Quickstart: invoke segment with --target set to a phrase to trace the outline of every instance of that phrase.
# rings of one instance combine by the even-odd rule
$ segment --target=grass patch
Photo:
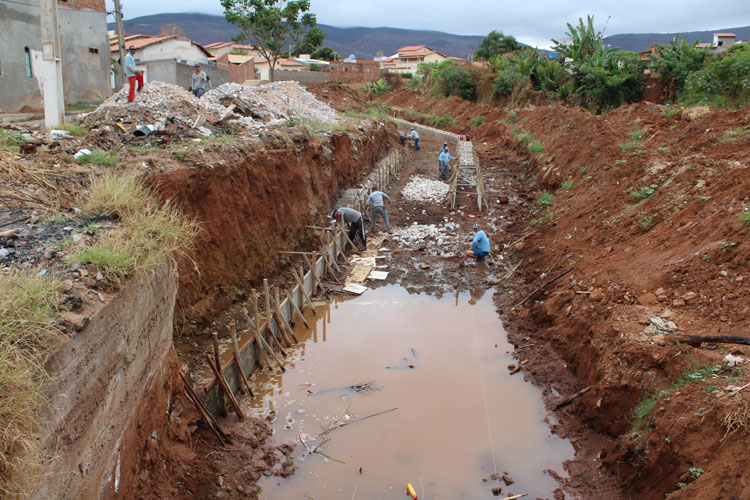
[[[618,146],[622,152],[626,152],[638,146],[638,142],[636,141],[631,141],[627,142],[618,144]]]
[[[719,142],[735,142],[739,139],[736,137],[745,135],[750,134],[750,127],[741,127],[725,131]]]
[[[658,186],[653,184],[649,186],[644,186],[639,189],[630,191],[629,194],[632,199],[636,201],[640,201],[649,197],[653,194]]]
[[[691,121],[696,121],[710,114],[711,114],[711,108],[707,106],[696,106],[683,111]]]
[[[179,209],[169,203],[160,204],[154,195],[134,179],[107,175],[92,182],[89,199],[82,205],[85,212],[114,216],[120,219],[120,225],[117,229],[100,235],[96,242],[88,244],[69,259],[93,266],[109,280],[115,281],[139,271],[147,271],[153,269],[161,263],[178,255],[186,256],[199,230],[198,225],[184,217]]]
[[[633,410],[633,419],[631,426],[633,432],[641,432],[647,427],[651,425],[653,420],[651,416],[652,411],[661,400],[669,400],[669,395],[686,386],[692,383],[704,383],[707,377],[723,373],[732,370],[721,365],[697,367],[684,372],[666,389],[653,393],[647,393]]]
[[[639,218],[639,225],[643,230],[647,230],[651,225],[656,216],[655,214],[647,214],[649,215],[644,215]]]
[[[44,368],[44,363],[65,339],[53,321],[58,304],[60,285],[56,280],[28,273],[12,272],[0,275],[0,423],[0,498],[29,498],[40,475],[44,474],[44,462],[40,442],[37,438],[39,425],[39,411],[44,405],[49,377]]]
[[[63,130],[67,131],[71,136],[82,137],[88,135],[88,130],[84,127],[78,125],[67,123],[62,123],[55,129]]]
[[[547,209],[551,206],[554,201],[554,195],[550,193],[545,191],[536,198],[533,203],[534,206],[540,208]]]
[[[324,134],[332,133],[342,131],[346,129],[346,127],[337,123],[331,123],[316,119],[310,118],[303,118],[299,120],[311,136],[316,138]]]
[[[662,113],[664,117],[670,118],[678,114],[682,111],[680,108],[668,108]]]
[[[19,131],[12,132],[0,127],[0,149],[5,149],[13,152],[17,152],[20,146],[24,141],[21,132]]]
[[[646,133],[647,129],[637,129],[633,131],[631,131],[628,135],[628,137],[633,141],[638,141],[644,137]]]
[[[541,154],[544,150],[544,146],[540,143],[537,141],[532,141],[528,146],[529,151],[532,155],[536,155]]]
[[[574,181],[571,179],[569,179],[561,183],[561,189],[567,190],[571,189],[574,185]]]
[[[81,156],[75,160],[78,164],[91,163],[98,165],[115,166],[118,161],[118,156],[117,152],[107,152],[101,149],[94,149],[90,155],[85,155]]]
[[[746,227],[750,227],[750,209],[748,209],[738,216],[738,221]]]
[[[478,127],[485,123],[483,122],[485,121],[484,116],[479,116],[477,117],[471,121],[473,127]]]
[[[534,219],[533,219],[527,224],[527,228],[531,229],[542,226],[550,221],[555,217],[555,213],[549,209],[544,216]]]

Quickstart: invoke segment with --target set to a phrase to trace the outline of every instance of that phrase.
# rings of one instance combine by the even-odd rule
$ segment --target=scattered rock
[[[645,306],[655,305],[659,302],[656,294],[650,292],[645,294],[638,297],[638,303]]]
[[[677,298],[672,301],[672,306],[675,307],[684,307],[686,304],[685,300],[681,298]]]
[[[693,299],[699,296],[698,295],[698,294],[694,292],[690,291],[686,293],[681,297],[687,302],[685,303],[688,303]]]
[[[655,295],[659,296],[666,295],[666,290],[662,287],[658,287],[654,292]]]
[[[511,485],[515,482],[509,475],[505,474],[502,477],[502,479],[506,485],[506,486],[510,486]]]
[[[62,315],[64,323],[70,326],[77,331],[81,331],[88,324],[89,318],[85,316],[75,313],[69,312]]]
[[[677,326],[673,322],[664,320],[664,319],[658,316],[650,316],[649,319],[650,323],[660,330],[664,332],[673,332],[677,330]]]

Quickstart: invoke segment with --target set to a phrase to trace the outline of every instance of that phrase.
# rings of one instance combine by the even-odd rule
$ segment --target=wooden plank
[[[222,390],[232,405],[235,409],[240,420],[244,420],[244,415],[238,403],[233,394],[227,385],[223,377],[213,362],[210,355],[206,354],[206,358]]]

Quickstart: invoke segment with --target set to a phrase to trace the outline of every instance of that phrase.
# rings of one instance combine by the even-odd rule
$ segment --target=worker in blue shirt
[[[417,151],[420,149],[419,144],[419,140],[420,138],[418,133],[414,128],[410,128],[411,133],[409,137],[413,140],[414,145],[414,149]]]
[[[450,166],[449,161],[455,159],[449,153],[446,145],[440,150],[439,161],[439,179],[443,179],[447,180],[450,178],[451,170]]]
[[[475,234],[472,242],[471,249],[466,251],[466,256],[475,258],[481,261],[490,253],[490,243],[488,238],[484,231],[480,229],[480,224],[474,224],[473,229]]]

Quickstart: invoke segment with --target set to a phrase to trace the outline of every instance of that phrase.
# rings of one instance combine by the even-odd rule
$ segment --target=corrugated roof
[[[277,61],[277,65],[290,66],[305,66],[293,60],[283,58],[279,58]],[[255,64],[264,64],[268,63],[267,58],[263,57],[255,57]]]

